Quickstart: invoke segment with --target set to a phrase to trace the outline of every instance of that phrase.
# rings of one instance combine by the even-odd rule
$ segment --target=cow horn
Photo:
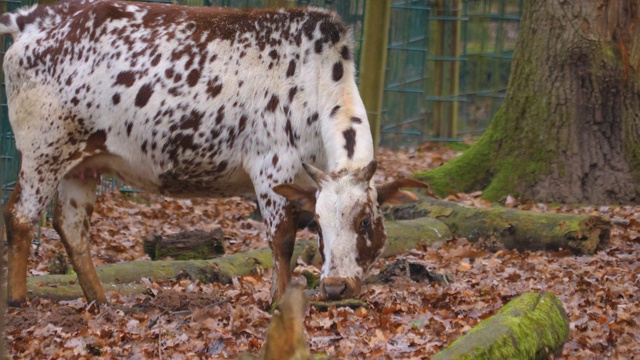
[[[377,168],[377,164],[376,160],[372,160],[368,165],[360,169],[355,176],[359,181],[370,182],[374,175]]]
[[[309,164],[303,162],[303,166],[308,175],[318,184],[326,177],[326,174],[321,170]]]

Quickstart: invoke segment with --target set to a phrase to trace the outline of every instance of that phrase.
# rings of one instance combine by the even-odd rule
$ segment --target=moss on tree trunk
[[[512,360],[523,359],[548,359],[550,354],[558,353],[569,336],[569,320],[560,300],[554,295],[550,293],[541,294],[533,293],[525,293],[509,302],[495,315],[481,322],[468,333],[434,356],[433,360],[458,359],[492,359],[508,359]]]
[[[461,156],[437,169],[414,175],[418,179],[428,181],[436,194],[443,196],[450,192],[469,192],[484,189],[483,197],[495,201],[506,195],[522,196],[534,200],[579,203],[636,203],[640,200],[640,99],[637,95],[640,91],[640,38],[637,34],[638,18],[638,3],[619,0],[604,2],[593,0],[569,2],[531,0],[525,2],[509,83],[504,103],[479,141]]]

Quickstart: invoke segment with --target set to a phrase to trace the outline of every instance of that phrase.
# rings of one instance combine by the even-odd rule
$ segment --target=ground
[[[563,206],[556,204],[531,204],[508,197],[503,205],[529,210],[602,215],[613,220],[612,238],[606,248],[593,256],[574,256],[564,252],[522,252],[503,250],[491,252],[464,239],[456,239],[436,249],[419,248],[396,258],[378,260],[373,272],[377,273],[388,264],[398,259],[420,264],[452,281],[448,283],[430,283],[425,279],[392,277],[390,282],[366,285],[360,299],[368,303],[368,308],[331,308],[325,312],[310,308],[305,323],[312,352],[343,358],[418,358],[429,357],[499,309],[511,299],[527,291],[551,291],[561,299],[570,319],[571,336],[558,359],[631,358],[640,356],[640,207],[610,206]],[[42,358],[233,358],[241,352],[259,352],[271,316],[268,312],[270,275],[269,270],[261,275],[235,279],[232,285],[203,284],[184,279],[162,284],[147,280],[148,290],[144,295],[124,296],[112,292],[107,295],[113,306],[98,311],[81,300],[56,303],[43,299],[34,299],[26,309],[10,309],[6,316],[8,348],[12,357]],[[166,234],[195,229],[209,230],[222,225],[230,253],[264,246],[262,224],[249,218],[255,207],[252,201],[236,198],[216,200],[176,200],[143,194],[110,193],[100,196],[92,221],[92,237],[96,264],[145,259],[142,249],[142,239],[151,233]],[[456,151],[436,146],[426,145],[409,151],[394,152],[382,149],[378,156],[380,164],[376,179],[382,181],[438,166],[457,155]],[[53,229],[43,228],[42,246],[30,258],[31,275],[46,274],[55,255],[64,250]],[[475,193],[450,195],[449,200],[476,206],[490,206]],[[298,237],[313,238],[314,234],[306,230]]]

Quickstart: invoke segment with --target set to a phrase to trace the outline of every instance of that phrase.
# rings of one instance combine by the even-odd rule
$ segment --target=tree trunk
[[[564,343],[569,337],[569,320],[560,300],[551,293],[540,294],[534,293],[525,293],[509,302],[495,315],[481,322],[468,333],[434,356],[433,360],[465,359],[548,359],[551,354],[560,352]]]
[[[640,203],[640,58],[640,39],[638,35],[639,0],[613,0],[559,1],[530,0],[525,2],[509,83],[504,103],[479,141],[461,156],[437,169],[416,175],[420,179],[430,182],[435,192],[443,196],[450,192],[468,192],[484,189],[484,198],[495,201],[509,194],[540,201],[576,203]]]

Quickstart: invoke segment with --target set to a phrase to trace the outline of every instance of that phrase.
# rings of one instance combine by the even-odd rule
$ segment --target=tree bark
[[[430,182],[435,193],[443,196],[450,192],[468,192],[484,189],[483,197],[495,201],[509,194],[539,201],[574,203],[640,203],[640,68],[640,39],[638,35],[639,0],[613,0],[559,1],[528,0],[525,4],[512,65],[511,75],[504,103],[479,141],[462,155],[437,169],[416,175],[418,179]]]
[[[495,315],[479,323],[468,333],[434,356],[433,360],[461,359],[548,359],[551,354],[560,352],[564,343],[569,337],[569,320],[560,300],[554,295],[550,293],[541,294],[533,293],[525,293],[509,302]]]
[[[568,250],[575,254],[592,254],[604,244],[608,243],[610,237],[611,223],[599,216],[587,215],[573,215],[535,212],[514,210],[496,206],[487,208],[467,207],[456,203],[421,196],[419,202],[399,206],[391,207],[385,215],[388,219],[399,220],[413,219],[428,216],[441,221],[446,224],[454,237],[465,238],[472,242],[482,241],[490,249],[495,246],[503,246],[508,249],[527,250]]]

